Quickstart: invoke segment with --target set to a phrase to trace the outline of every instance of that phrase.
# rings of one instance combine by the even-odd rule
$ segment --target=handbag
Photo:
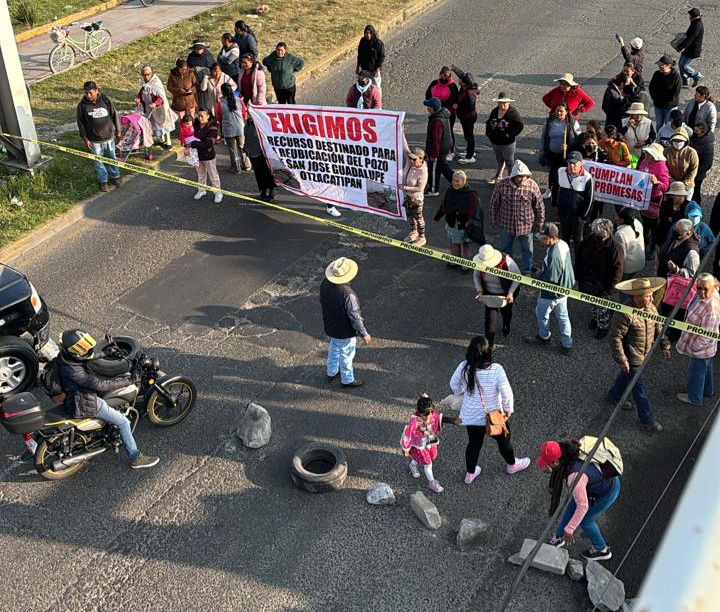
[[[676,34],[673,38],[670,43],[671,47],[677,51],[681,51],[686,40],[686,34],[683,32]]]
[[[491,436],[508,435],[509,431],[507,427],[507,420],[509,419],[509,415],[502,409],[502,406],[496,410],[489,412],[486,405],[481,387],[476,376],[475,377],[475,381],[486,416],[486,434]]]
[[[473,212],[473,213],[466,226],[468,238],[480,246],[486,245],[486,239],[484,229],[484,221],[480,205],[478,205]]]
[[[691,278],[680,275],[670,275],[668,277],[663,303],[673,307],[677,305],[686,289],[692,282]],[[696,293],[696,285],[693,283],[687,295],[680,305],[681,309],[686,310]]]

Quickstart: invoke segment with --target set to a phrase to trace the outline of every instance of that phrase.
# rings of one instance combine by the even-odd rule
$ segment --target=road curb
[[[55,24],[62,26],[67,25],[72,22],[81,20],[96,14],[113,8],[121,4],[125,3],[130,0],[108,0],[108,1],[94,6],[82,11],[68,15],[59,19],[54,23],[47,23],[16,34],[15,39],[16,43],[20,43],[33,38],[50,31]]]
[[[100,201],[101,192],[79,203],[61,216],[51,220],[32,230],[24,236],[0,249],[0,262],[6,263],[38,247],[88,216],[86,213],[91,210],[93,219],[103,219],[123,204],[103,207]],[[298,74],[297,83],[301,84],[316,76],[331,65],[340,60],[356,48],[357,43],[354,39],[333,52],[320,62],[309,67],[307,71],[301,72],[302,78]],[[379,28],[384,29],[395,27],[414,17],[441,0],[419,0],[390,18],[380,23]],[[169,157],[174,151],[170,151],[165,155],[158,156],[150,165],[158,167],[161,162]],[[128,0],[110,0],[118,4]],[[130,172],[128,178],[134,178]]]

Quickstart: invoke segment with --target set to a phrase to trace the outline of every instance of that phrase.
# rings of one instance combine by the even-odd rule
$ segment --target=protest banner
[[[598,201],[629,207],[638,210],[648,210],[652,189],[650,174],[627,168],[585,160],[583,164],[585,168],[594,178],[594,198]]]
[[[277,184],[292,192],[320,200],[329,205],[352,208],[391,218],[406,219],[403,193],[398,187],[401,181],[404,134],[401,130],[405,112],[317,106],[271,105],[267,106],[250,106],[249,111],[258,131],[261,145]]]

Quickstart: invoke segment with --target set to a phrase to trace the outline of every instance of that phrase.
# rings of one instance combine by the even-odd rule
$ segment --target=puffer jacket
[[[87,368],[87,362],[75,361],[68,356],[61,352],[57,359],[59,367],[59,375],[62,388],[66,396],[64,404],[66,409],[77,418],[92,417],[96,416],[98,412],[97,399],[98,393],[106,393],[127,386],[131,382],[129,377],[109,378],[101,378]]]
[[[672,181],[682,181],[689,190],[693,188],[699,165],[699,159],[697,151],[687,144],[682,149],[678,150],[673,147],[671,142],[664,152],[669,173]],[[681,139],[688,143],[689,141],[687,134],[683,128],[678,128],[673,133],[672,139]]]
[[[662,325],[656,322],[647,320],[640,316],[616,312],[613,316],[611,323],[610,340],[612,355],[614,360],[621,365],[626,361],[633,367],[641,366],[656,337],[661,333]],[[663,350],[670,348],[670,342],[664,337],[660,342]],[[657,309],[652,304],[644,309],[651,314],[658,314]]]

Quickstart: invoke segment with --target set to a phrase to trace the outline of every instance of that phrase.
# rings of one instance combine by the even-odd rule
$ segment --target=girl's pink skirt
[[[420,449],[413,447],[410,449],[409,454],[411,458],[421,465],[427,465],[431,464],[438,454],[438,445],[434,445],[428,448]]]

